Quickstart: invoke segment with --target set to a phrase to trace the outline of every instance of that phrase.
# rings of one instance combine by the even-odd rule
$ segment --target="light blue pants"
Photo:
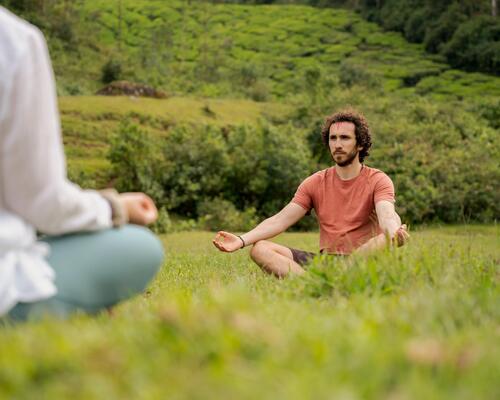
[[[133,225],[127,225],[120,228],[88,233],[81,233],[41,239],[50,245],[51,251],[48,261],[56,273],[56,285],[58,292],[53,298],[33,303],[19,303],[8,314],[12,319],[23,320],[48,314],[64,317],[78,310],[92,314],[112,306],[118,302],[142,291],[156,274],[162,263],[164,256],[163,247],[157,237],[146,228]]]

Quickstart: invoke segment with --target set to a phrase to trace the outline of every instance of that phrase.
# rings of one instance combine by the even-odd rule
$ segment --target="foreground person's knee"
[[[126,244],[124,247],[124,251],[138,261],[137,267],[145,274],[145,278],[149,280],[156,274],[161,266],[165,256],[163,246],[159,238],[148,229],[144,227],[135,225],[128,225],[122,228],[124,235],[126,238]],[[141,258],[137,260],[136,255],[140,254]]]

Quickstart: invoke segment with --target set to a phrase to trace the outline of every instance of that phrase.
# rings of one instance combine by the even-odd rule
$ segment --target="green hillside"
[[[61,93],[90,94],[100,86],[101,69],[109,60],[118,63],[122,70],[121,77],[163,88],[172,93],[193,93],[204,96],[250,97],[256,100],[287,99],[300,92],[306,92],[316,85],[331,87],[339,83],[367,83],[390,91],[401,90],[411,93],[459,97],[500,95],[500,79],[482,74],[469,74],[451,69],[440,57],[427,55],[421,45],[408,44],[399,33],[384,33],[376,24],[368,23],[352,11],[340,9],[319,9],[302,6],[262,6],[220,5],[197,1],[137,1],[125,0],[114,2],[96,0],[73,6],[65,13],[71,34],[59,27],[51,30],[51,48]]]

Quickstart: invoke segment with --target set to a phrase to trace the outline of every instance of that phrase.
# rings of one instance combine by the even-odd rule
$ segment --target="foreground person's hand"
[[[227,252],[233,252],[243,247],[243,243],[241,239],[237,236],[229,232],[219,231],[215,237],[212,241],[215,247],[217,247],[220,251]]]
[[[158,216],[158,211],[152,199],[144,193],[136,192],[138,193],[121,193],[119,196],[120,201],[127,212],[129,221],[134,224],[143,225],[147,225],[155,222]]]

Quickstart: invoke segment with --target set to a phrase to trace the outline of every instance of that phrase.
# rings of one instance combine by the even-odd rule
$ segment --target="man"
[[[302,182],[291,202],[278,213],[265,220],[252,230],[240,236],[224,231],[218,232],[213,242],[218,249],[224,252],[233,252],[246,246],[253,244],[250,254],[252,259],[265,271],[281,278],[290,273],[301,274],[305,272],[304,267],[315,254],[286,247],[266,240],[279,234],[295,223],[314,208],[316,212],[320,228],[320,252],[340,256],[344,256],[354,253],[367,253],[384,247],[394,242],[398,245],[403,245],[409,236],[394,207],[395,197],[393,184],[389,177],[379,170],[368,167],[363,164],[371,146],[371,135],[367,122],[362,115],[351,110],[347,110],[328,117],[322,130],[322,138],[331,155],[336,166],[317,172]]]
[[[0,7],[0,316],[6,314],[15,319],[25,319],[46,314],[65,316],[77,311],[93,313],[110,307],[119,301],[143,290],[156,273],[162,262],[163,250],[160,242],[150,231],[137,225],[148,225],[157,219],[157,210],[152,200],[143,193],[119,194],[110,190],[103,192],[82,189],[67,180],[60,130],[54,79],[45,40],[39,30]],[[45,234],[41,239],[37,238],[37,232]]]

